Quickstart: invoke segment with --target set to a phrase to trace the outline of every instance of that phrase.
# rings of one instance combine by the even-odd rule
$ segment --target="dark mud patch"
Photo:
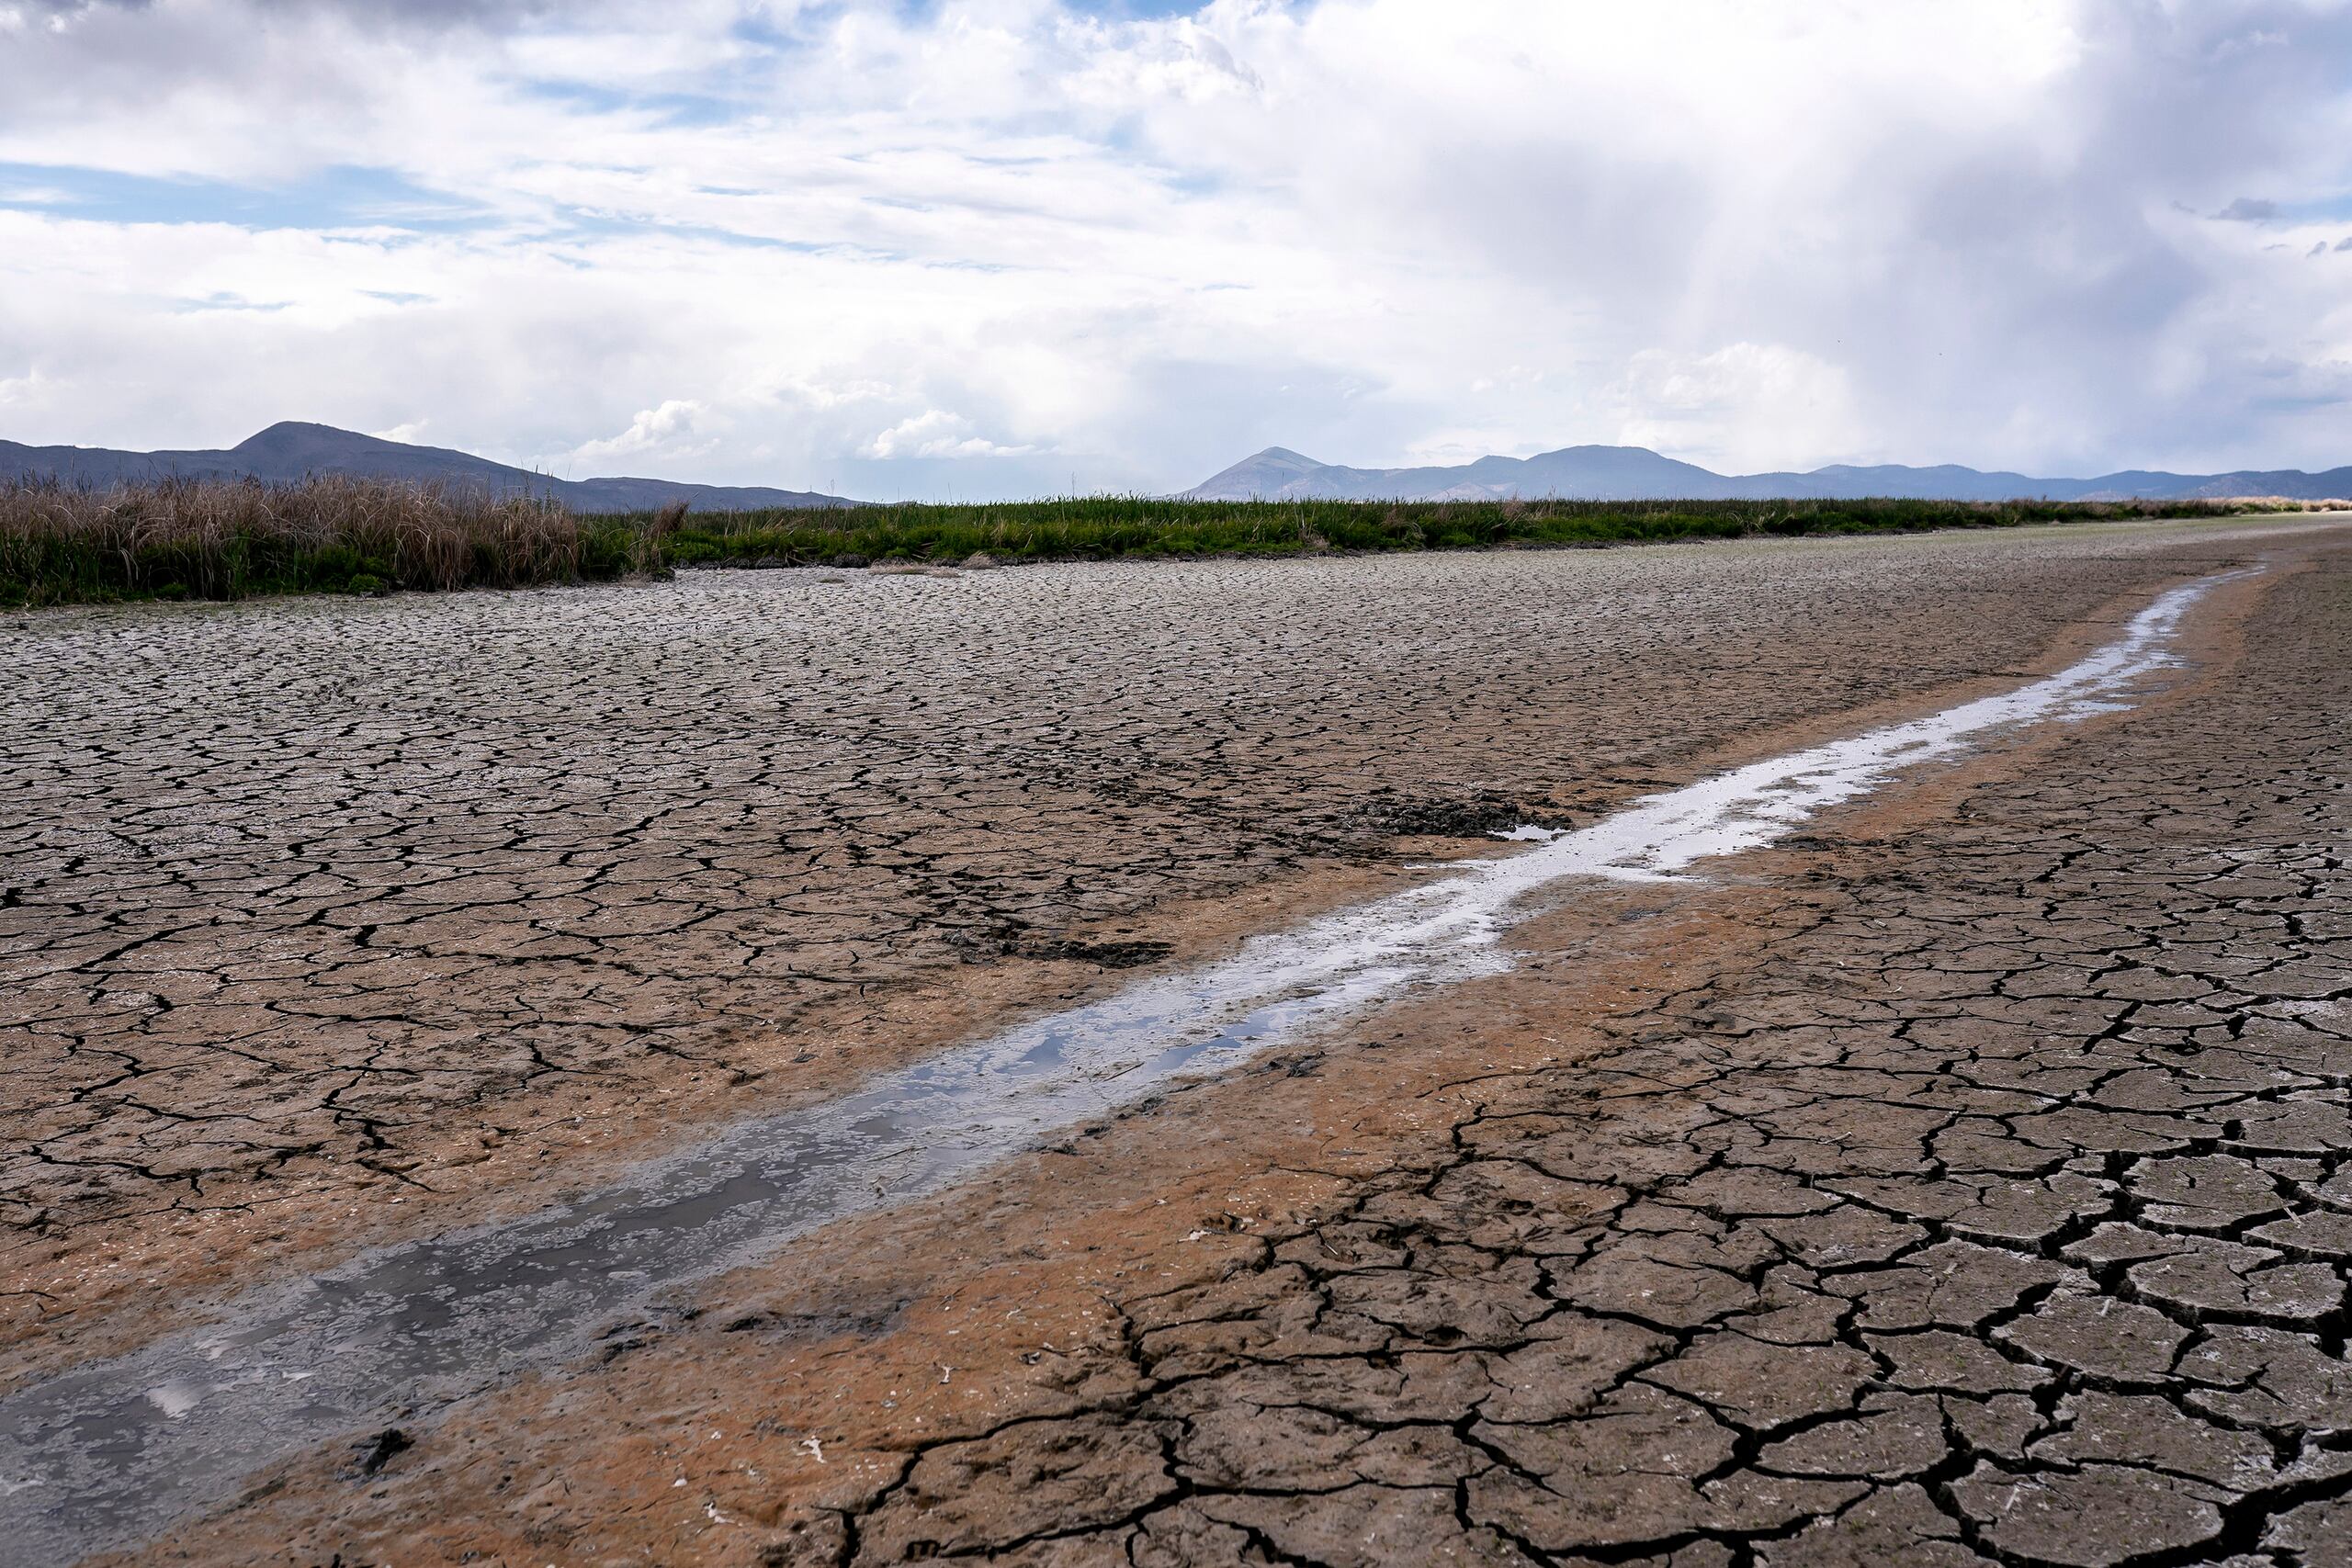
[[[361,1444],[356,1467],[357,1475],[363,1478],[373,1477],[382,1471],[394,1458],[414,1447],[414,1440],[403,1428],[387,1427]]]
[[[1523,826],[1566,829],[1573,825],[1566,815],[1549,804],[1502,792],[1484,791],[1456,795],[1402,795],[1374,803],[1359,819],[1369,834],[1406,837],[1487,838]]]
[[[757,1309],[734,1314],[719,1325],[722,1333],[751,1336],[767,1341],[818,1341],[845,1337],[861,1339],[875,1338],[895,1328],[910,1304],[902,1299],[861,1308],[844,1306],[820,1312],[779,1312]]]
[[[1165,942],[1145,941],[1087,942],[1069,940],[1027,943],[1014,950],[1019,955],[1044,960],[1080,962],[1109,969],[1136,968],[1162,960],[1173,951],[1172,944]]]
[[[983,963],[1007,958],[1087,964],[1106,970],[1124,970],[1145,966],[1168,958],[1174,951],[1174,944],[1165,941],[1117,940],[1096,942],[1035,935],[1014,925],[987,931],[957,933],[949,939],[966,963]]]

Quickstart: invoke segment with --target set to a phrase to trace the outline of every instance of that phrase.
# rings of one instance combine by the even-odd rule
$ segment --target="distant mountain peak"
[[[1321,464],[1286,448],[1271,446],[1183,492],[1185,499],[1481,500],[1552,498],[1579,500],[1854,499],[1871,497],[1981,501],[2024,499],[2080,500],[2163,500],[2264,496],[2312,500],[2352,497],[2352,467],[2312,474],[2298,470],[2243,470],[2213,475],[2184,475],[2136,470],[2086,479],[2038,478],[1948,464],[1932,467],[1835,465],[1809,471],[1725,475],[1638,446],[1588,444],[1563,447],[1524,458],[1487,456],[1460,465],[1363,468]]]
[[[167,478],[251,478],[284,483],[327,474],[475,487],[499,491],[548,496],[582,513],[649,511],[680,499],[697,510],[854,506],[862,503],[822,493],[753,487],[723,487],[628,477],[564,480],[455,450],[413,445],[311,422],[283,421],[272,424],[229,449],[141,452],[68,446],[35,447],[0,440],[0,477],[53,478],[69,484],[108,485]]]
[[[238,445],[237,449],[296,436],[349,437],[366,440],[379,439],[320,423],[288,420],[273,423]]]

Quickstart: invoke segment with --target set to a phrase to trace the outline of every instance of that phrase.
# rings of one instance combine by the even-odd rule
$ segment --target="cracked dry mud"
[[[535,1097],[560,1091],[511,1064],[479,1061],[512,1031],[580,1053],[560,1091],[596,1111],[780,1065],[743,1010],[823,1035],[840,1007],[744,935],[760,888],[665,861],[651,823],[712,812],[706,839],[788,857],[777,817],[865,832],[857,812],[775,776],[840,753],[906,751],[983,774],[992,767],[1062,801],[946,807],[911,783],[876,813],[877,844],[802,858],[844,891],[790,910],[774,955],[855,910],[876,1055],[942,964],[975,962],[937,923],[964,909],[999,949],[987,966],[1063,989],[1076,968],[1019,970],[1022,942],[1214,941],[1158,907],[1282,874],[1324,897],[1395,848],[1385,834],[1501,798],[1567,817],[1807,724],[1849,728],[1864,700],[1970,688],[2045,658],[2092,611],[2135,607],[2156,585],[2268,552],[2278,558],[2201,622],[2195,680],[2143,710],[1989,757],[1689,889],[1606,888],[1524,931],[1515,975],[1401,1006],[1234,1081],[1200,1085],[953,1194],[842,1226],[643,1321],[620,1326],[594,1364],[552,1371],[266,1480],[242,1506],[141,1552],[158,1561],[2313,1563],[2352,1557],[2352,1369],[2344,1362],[2352,910],[2344,868],[2352,561],[2324,529],[1868,542],[1754,550],[1302,564],[1235,573],[1299,573],[1337,652],[1293,639],[1297,586],[1154,589],[1245,650],[1160,697],[1181,671],[1156,645],[1115,672],[1090,670],[1147,716],[1103,712],[1047,677],[1025,686],[1023,635],[1050,643],[1133,585],[1115,570],[996,609],[1000,662],[926,718],[901,711],[955,659],[919,646],[954,617],[899,600],[837,629],[921,664],[894,703],[832,678],[768,692],[757,717],[782,727],[804,700],[860,716],[828,747],[804,715],[772,749],[656,786],[600,854],[646,873],[590,877],[611,909],[675,887],[741,946],[732,969],[705,972],[657,919],[529,951],[584,918],[512,868],[519,891],[464,906],[474,945],[413,942],[437,1023],[413,1025],[334,964],[223,975],[220,950],[252,942],[188,917],[277,906],[177,842],[158,882],[187,900],[170,933],[117,947],[211,945],[135,971],[283,997],[225,1054],[177,1036],[175,1081],[123,1039],[179,1011],[149,994],[94,1006],[109,960],[39,970],[31,1043],[63,1063],[158,1073],[143,1093],[79,1090],[63,1100],[102,1128],[115,1115],[184,1162],[175,1173],[119,1157],[31,1211],[40,1268],[217,1204],[265,1202],[300,1161],[255,1157],[263,1131],[374,1126],[376,1158],[458,1213],[479,1168],[441,1159],[451,1121],[526,1136]],[[481,814],[578,827],[595,788],[487,786],[435,815],[486,753],[402,781],[399,746],[312,771],[345,787],[408,792],[419,821],[383,808],[394,869],[435,862],[431,835]],[[487,977],[547,961],[642,1010],[631,1055],[559,993]],[[206,845],[272,863],[290,842],[332,843],[232,803]],[[371,1124],[304,1096],[334,1076],[333,1051],[410,1075],[369,1089]],[[942,878],[939,846],[889,837],[891,812],[928,801],[968,839],[966,878]],[[100,930],[143,930],[159,901],[99,883],[85,859],[42,886],[87,883]],[[780,608],[729,583],[695,615],[763,648]],[[649,744],[616,716],[656,698],[653,669],[593,744],[642,759],[698,733],[684,711]],[[309,1175],[280,1201],[339,1214],[362,1191],[366,1158]],[[397,672],[369,700],[449,701],[431,657]],[[86,1287],[48,1295],[51,1323],[109,1303]],[[164,1280],[202,1277],[168,1245],[139,1255]],[[1979,613],[1986,591],[2034,569],[2013,611]],[[1446,626],[1466,581],[1493,621]],[[156,808],[184,829],[193,804],[174,785]],[[218,1109],[157,1112],[167,1087]]]
[[[2081,736],[1961,795],[1950,818],[1835,846],[1790,924],[1751,953],[1611,1021],[1608,1042],[1577,1065],[1489,1078],[1466,1098],[1444,1146],[1360,1184],[1308,1223],[1274,1228],[1212,1282],[1120,1303],[1116,1397],[913,1449],[888,1482],[842,1508],[821,1557],[864,1563],[995,1551],[1028,1562],[2199,1562],[2327,1564],[2352,1561],[2352,1370],[2345,1356],[2345,1266],[2352,1258],[2352,877],[2344,849],[2352,821],[2352,562],[2341,554],[2270,589],[2225,680]]]
[[[2014,671],[2080,618],[2245,550],[2236,529],[2139,527],[2036,535],[1371,560],[1085,567],[827,585],[809,573],[703,574],[671,588],[40,613],[8,624],[0,699],[11,741],[0,766],[0,1023],[11,1088],[0,1108],[0,1379],[137,1338],[142,1314],[366,1243],[465,1222],[594,1179],[617,1153],[818,1093],[1027,1008],[1108,988],[1121,965],[1193,952],[1388,885],[1403,863],[1396,833],[1477,831],[1526,815],[1567,821],[1693,768],[1757,732]]]

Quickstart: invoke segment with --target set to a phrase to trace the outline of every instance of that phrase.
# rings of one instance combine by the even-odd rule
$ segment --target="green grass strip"
[[[40,484],[0,485],[0,605],[521,587],[662,574],[674,566],[863,565],[877,561],[956,562],[981,553],[1006,562],[1600,546],[1691,539],[1904,532],[2143,518],[2205,518],[2295,507],[2300,503],[2250,501],[1982,503],[1907,500],[1376,502],[1211,502],[1109,496],[986,504],[902,504],[842,509],[577,517],[544,502],[373,480],[327,478],[293,485],[177,480],[92,492]]]

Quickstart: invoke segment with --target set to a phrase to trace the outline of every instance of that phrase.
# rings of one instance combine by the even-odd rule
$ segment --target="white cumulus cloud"
[[[574,450],[574,457],[588,461],[658,451],[686,457],[709,448],[710,441],[695,443],[697,417],[703,413],[705,405],[695,400],[670,399],[652,408],[638,411],[628,428],[615,436],[585,442]]]
[[[435,442],[575,473],[635,470],[888,495],[1179,488],[1266,444],[1365,465],[1629,440],[1723,468],[1947,460],[2049,472],[2344,463],[2352,308],[2352,11],[2335,0],[1975,0],[1512,4],[1510,0],[1219,0],[1166,17],[1042,0],[682,0],[672,6],[157,0],[0,8],[0,361],[10,438],[148,446],[228,444],[280,417],[432,431]],[[188,301],[266,301],[270,310],[186,309]]]
[[[862,449],[863,456],[882,459],[908,457],[933,458],[1018,456],[1036,450],[1034,446],[1000,445],[972,434],[970,422],[956,414],[936,410],[928,410],[876,434]]]

